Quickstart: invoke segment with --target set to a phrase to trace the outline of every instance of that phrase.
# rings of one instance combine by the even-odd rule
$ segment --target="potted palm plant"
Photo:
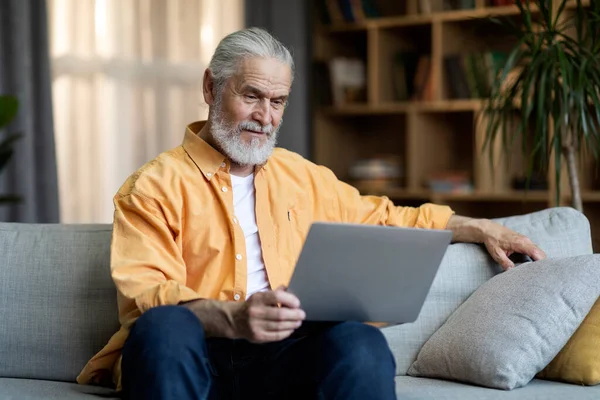
[[[553,172],[557,183],[555,195],[558,203],[560,196],[560,182],[562,167],[565,163],[572,193],[573,207],[582,211],[580,181],[577,168],[577,161],[584,151],[593,155],[596,161],[600,148],[600,2],[594,1],[585,8],[581,0],[517,0],[516,5],[519,9],[519,19],[491,17],[492,21],[503,26],[516,41],[492,87],[490,98],[485,102],[482,111],[487,118],[484,149],[489,149],[492,164],[494,143],[497,139],[501,141],[503,149],[509,151],[518,142],[528,165],[528,178],[532,175],[534,168],[547,169],[554,157]]]
[[[9,124],[15,116],[18,110],[18,100],[12,96],[0,96],[0,130]],[[19,139],[20,134],[9,134],[3,140],[0,136],[0,173],[5,166],[6,166],[13,155],[13,146],[15,141]],[[0,193],[0,204],[20,201],[20,197],[15,195],[4,195]]]

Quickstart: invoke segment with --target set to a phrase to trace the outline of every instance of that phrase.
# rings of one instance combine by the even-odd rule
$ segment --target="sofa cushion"
[[[600,399],[600,386],[590,387],[583,387],[550,381],[534,380],[524,387],[510,391],[505,391],[434,379],[401,376],[396,378],[396,391],[398,399],[408,400],[525,400],[569,399],[586,400],[595,400]]]
[[[535,262],[528,262],[494,277],[477,289],[474,294],[454,312],[443,326],[425,343],[415,362],[408,371],[408,375],[455,380],[500,389],[509,390],[524,386],[556,356],[576,330],[600,295],[600,254],[565,258],[553,258]]]
[[[464,301],[483,283],[503,270],[493,261],[481,245],[458,243],[449,246],[441,265],[417,320],[413,323],[384,328],[383,331],[395,356],[398,375],[405,375],[423,345],[429,338]],[[494,220],[529,237],[545,251],[548,257],[567,257],[593,253],[589,222],[583,214],[571,208],[559,207],[519,216],[498,219]]]
[[[0,378],[0,400],[92,400],[96,399],[117,400],[119,399],[113,390],[92,386],[85,386],[72,383],[38,380],[22,379]]]
[[[595,385],[600,384],[600,297],[577,330],[564,347],[546,368],[538,374],[538,378],[556,380],[582,385]]]
[[[94,354],[102,348],[114,332],[119,329],[115,287],[110,276],[109,266],[111,225],[44,225],[0,223],[0,339],[0,377],[6,377],[74,381],[81,369]]]

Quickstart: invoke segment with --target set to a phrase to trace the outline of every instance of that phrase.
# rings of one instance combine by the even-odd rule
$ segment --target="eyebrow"
[[[246,85],[248,86],[243,87],[243,91],[247,91],[259,96],[264,97],[266,97],[266,93],[260,89],[256,87],[250,85]],[[278,96],[272,99],[273,100],[281,100],[285,101],[288,99],[289,95],[281,95],[283,96]]]

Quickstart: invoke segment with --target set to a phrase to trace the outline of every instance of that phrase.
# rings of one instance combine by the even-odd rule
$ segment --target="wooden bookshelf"
[[[515,5],[490,7],[492,0],[475,0],[473,9],[446,10],[424,14],[419,11],[419,0],[371,0],[379,8],[379,15],[354,22],[336,21],[325,25],[318,14],[323,0],[313,0],[312,61],[322,67],[335,57],[350,57],[362,60],[365,67],[365,92],[362,100],[337,104],[320,93],[325,85],[313,75],[314,96],[312,118],[313,159],[318,163],[328,166],[338,177],[355,185],[363,194],[386,195],[401,204],[416,205],[429,201],[449,205],[462,214],[479,217],[499,217],[530,212],[553,206],[569,204],[570,195],[565,174],[561,182],[554,182],[554,173],[540,171],[548,179],[545,190],[516,190],[512,179],[525,174],[526,166],[518,151],[506,160],[498,143],[494,148],[496,164],[490,166],[488,154],[481,152],[485,135],[485,123],[478,113],[483,104],[482,95],[459,99],[452,95],[450,75],[445,61],[448,57],[494,51],[508,51],[514,44],[488,17],[494,15],[519,19],[519,10]],[[403,52],[415,52],[429,56],[430,91],[427,100],[398,100],[394,85],[393,56]],[[376,157],[394,157],[402,173],[385,187],[365,187],[352,178],[350,171],[358,161]],[[581,163],[584,210],[593,226],[600,226],[600,176],[592,161]],[[455,170],[465,171],[471,179],[472,191],[462,192],[433,191],[427,181],[434,173]],[[557,204],[553,188],[561,184],[563,194]],[[594,228],[595,251],[600,251],[600,233]],[[576,7],[574,0],[567,7]]]

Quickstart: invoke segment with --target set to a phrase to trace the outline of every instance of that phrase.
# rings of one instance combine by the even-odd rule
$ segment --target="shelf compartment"
[[[476,113],[474,122],[476,151],[475,156],[475,183],[477,188],[484,191],[499,193],[509,192],[516,189],[516,180],[525,181],[529,171],[529,161],[523,156],[521,146],[521,139],[512,145],[512,151],[507,151],[502,144],[501,132],[496,137],[495,142],[490,144],[484,149],[486,139],[488,119],[483,113]],[[546,191],[550,189],[550,176],[547,167],[542,166],[538,158],[534,163],[532,173],[538,179],[544,179]],[[528,136],[531,149],[532,147],[531,141],[534,136],[532,132]],[[490,163],[490,148],[492,149],[493,159],[493,164]],[[529,192],[534,192],[536,188],[531,185]],[[515,128],[519,118],[515,113]],[[549,202],[552,197],[548,197]]]
[[[354,57],[366,60],[367,54],[367,31],[358,30],[357,31],[339,32],[332,34],[318,34],[314,36],[314,59],[322,61],[328,61],[335,57]]]
[[[386,103],[413,100],[415,90],[421,87],[424,91],[432,64],[431,60],[432,30],[431,25],[418,25],[420,26],[398,27],[377,30],[374,41],[375,49],[370,55],[369,61],[373,69],[372,79],[369,83],[377,89],[374,95],[374,103]]]
[[[373,117],[369,116],[342,116],[316,115],[314,128],[315,160],[318,164],[325,165],[333,171],[339,179],[356,184],[351,178],[350,171],[353,165],[361,160],[377,158],[396,158],[401,171],[401,176],[389,184],[393,186],[404,186],[404,177],[406,173],[406,159],[405,155],[406,133],[406,115],[389,115]]]
[[[488,97],[495,78],[493,74],[494,69],[502,67],[516,43],[513,36],[508,33],[506,29],[489,21],[481,20],[469,20],[467,21],[447,21],[441,24],[441,43],[439,47],[441,55],[439,63],[441,98],[446,99],[480,99]]]
[[[454,171],[465,171],[471,183],[473,183],[474,166],[473,113],[469,112],[443,113],[422,112],[408,114],[408,140],[407,147],[409,179],[406,186],[411,190],[421,190],[425,188],[429,189],[428,181],[433,174]]]
[[[313,89],[314,103],[322,106],[326,106],[346,104],[358,105],[367,103],[369,86],[368,77],[369,64],[367,54],[369,33],[365,31],[357,31],[326,35],[315,35],[313,39],[314,51],[314,61],[312,65],[314,82]],[[352,86],[352,91],[346,90]],[[360,72],[356,67],[360,67]]]

